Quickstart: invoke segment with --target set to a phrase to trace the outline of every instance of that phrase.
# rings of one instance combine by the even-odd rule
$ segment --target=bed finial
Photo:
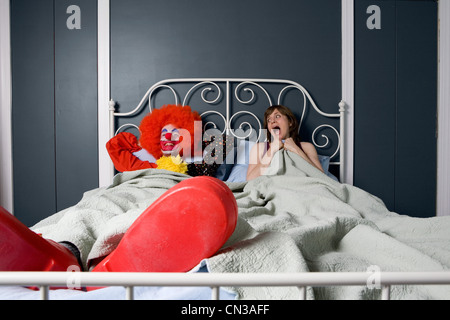
[[[114,100],[110,99],[109,104],[108,102],[109,108],[109,138],[111,138],[115,135],[114,128],[115,120],[114,122],[115,112],[115,106],[116,104]]]
[[[339,105],[339,112],[345,112],[345,108],[346,104],[344,100],[341,100],[338,105]]]
[[[115,105],[116,105],[115,101],[111,99],[108,104],[109,104],[109,110],[111,111],[115,111]]]

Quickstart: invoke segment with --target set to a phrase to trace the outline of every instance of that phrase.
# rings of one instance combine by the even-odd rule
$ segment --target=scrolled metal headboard
[[[222,132],[240,139],[246,139],[250,137],[256,137],[256,141],[261,141],[263,129],[260,118],[254,112],[247,110],[255,104],[262,105],[261,110],[265,110],[269,106],[276,104],[284,104],[285,97],[290,90],[301,93],[302,101],[294,106],[286,104],[290,109],[300,114],[300,130],[304,123],[309,104],[315,112],[325,120],[311,131],[311,142],[318,148],[318,152],[325,148],[330,148],[331,140],[329,134],[321,133],[328,128],[336,137],[330,156],[330,165],[339,166],[339,172],[340,180],[343,181],[344,175],[344,127],[345,102],[338,102],[337,113],[326,113],[319,108],[307,90],[296,82],[290,80],[270,79],[215,78],[184,78],[182,79],[171,79],[163,80],[151,86],[134,109],[128,112],[117,112],[115,108],[116,102],[111,99],[110,106],[110,138],[125,128],[131,126],[138,129],[137,124],[127,123],[115,128],[116,118],[134,116],[140,113],[146,104],[151,112],[155,107],[155,99],[159,92],[167,89],[173,101],[165,101],[157,105],[174,104],[189,105],[199,112],[204,122],[204,128],[211,126],[215,128],[223,128]],[[243,121],[237,126],[232,125],[243,115],[251,117],[253,122]],[[196,107],[199,102],[209,106],[214,106],[215,109],[200,111]],[[326,119],[332,118],[339,119],[339,126],[328,123]],[[205,118],[214,114],[222,123],[218,124],[217,121],[209,121]],[[235,104],[247,109],[233,112]],[[198,99],[198,103],[191,103],[194,96]],[[221,111],[217,110],[219,105],[224,105]],[[317,139],[322,139],[323,143],[319,143]],[[183,89],[177,88],[182,85]],[[243,136],[242,132],[247,132]]]

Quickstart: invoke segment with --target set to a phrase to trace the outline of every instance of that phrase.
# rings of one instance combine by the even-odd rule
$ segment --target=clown
[[[120,133],[110,140],[106,146],[115,167],[119,171],[130,171],[142,169],[153,168],[166,169],[183,173],[187,172],[187,166],[184,162],[191,162],[195,155],[200,156],[202,151],[201,136],[201,118],[196,111],[192,111],[189,106],[167,105],[159,109],[155,109],[143,119],[139,127],[141,134],[139,142],[135,136],[130,133],[124,132]],[[174,162],[174,166],[170,166],[170,161]],[[183,163],[180,158],[184,159]]]
[[[94,262],[89,268],[93,271],[107,272],[112,271],[155,272],[187,272],[203,259],[211,256],[220,249],[233,232],[237,222],[237,205],[233,194],[227,186],[219,180],[211,177],[194,177],[184,176],[183,180],[168,190],[144,211],[134,222],[123,236],[116,249],[106,256]],[[199,170],[193,160],[195,155],[202,155],[201,126],[201,117],[188,106],[167,105],[152,112],[143,119],[139,127],[141,134],[139,141],[133,134],[124,132],[117,135],[108,142],[106,147],[117,170],[124,171],[157,168],[195,175],[201,175],[205,171]],[[7,212],[0,206],[0,271],[65,271],[74,266],[81,266],[80,253],[76,246],[68,241],[56,242],[36,234]],[[196,135],[196,130],[201,131]]]
[[[233,140],[205,133],[202,141],[202,120],[198,113],[187,106],[167,105],[153,111],[143,118],[139,127],[141,135],[139,141],[133,134],[126,132],[121,132],[110,140],[106,146],[115,167],[119,172],[153,168],[164,169],[187,174],[191,176],[214,176],[217,170],[228,152],[233,148]],[[209,151],[203,154],[202,148]]]

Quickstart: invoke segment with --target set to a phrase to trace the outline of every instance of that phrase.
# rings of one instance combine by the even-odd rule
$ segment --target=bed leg
[[[130,286],[126,287],[126,300],[134,300],[134,288],[133,286]]]
[[[299,291],[300,291],[299,300],[306,300],[307,296],[306,295],[306,287],[304,286],[300,287],[298,287]]]
[[[41,286],[40,289],[41,296],[41,300],[47,301],[48,299],[49,301],[49,287],[47,286]]]
[[[385,285],[383,286],[382,287],[382,295],[381,299],[384,300],[390,300],[390,285]]]
[[[220,298],[220,287],[212,287],[211,290],[212,288],[212,293],[211,300],[219,300]]]

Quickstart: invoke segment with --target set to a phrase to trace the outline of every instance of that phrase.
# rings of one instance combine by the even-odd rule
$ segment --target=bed
[[[345,103],[341,101],[323,111],[304,87],[294,81],[273,79],[171,79],[161,81],[150,87],[138,105],[131,111],[119,112],[124,106],[114,100],[109,103],[111,136],[128,129],[138,136],[139,119],[154,108],[168,103],[189,105],[202,115],[204,130],[211,128],[235,139],[230,159],[217,169],[216,176],[225,182],[235,195],[239,210],[237,229],[221,250],[214,256],[199,262],[197,267],[186,273],[94,273],[73,271],[61,273],[0,273],[0,299],[209,299],[450,299],[450,216],[422,219],[399,215],[388,211],[379,198],[344,182],[345,172]],[[40,222],[31,229],[55,241],[66,241],[65,236],[80,216],[114,212],[114,218],[101,225],[96,237],[82,253],[84,261],[98,257],[113,250],[130,224],[163,192],[190,176],[158,169],[149,169],[124,173],[110,172],[115,178],[110,186],[88,191],[77,205],[63,210]],[[245,181],[249,150],[254,143],[264,140],[261,116],[267,106],[283,103],[295,112],[301,123],[300,132],[303,139],[311,141],[316,147],[325,173],[318,171],[296,156],[286,151],[280,151],[267,173],[255,180]],[[88,286],[109,286],[103,289],[87,292],[78,289]],[[52,287],[63,285],[70,289],[48,290]],[[26,286],[40,286],[40,291],[29,290]],[[80,228],[93,228],[82,224]]]

